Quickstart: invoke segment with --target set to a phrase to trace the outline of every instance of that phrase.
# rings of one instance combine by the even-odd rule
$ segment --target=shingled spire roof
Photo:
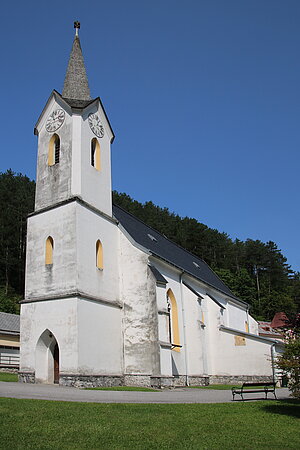
[[[84,63],[80,42],[79,38],[76,32],[70,56],[65,79],[64,84],[62,95],[65,98],[70,99],[87,101],[91,99],[87,76]]]

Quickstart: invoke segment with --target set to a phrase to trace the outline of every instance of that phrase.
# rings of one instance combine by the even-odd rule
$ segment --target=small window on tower
[[[58,135],[56,134],[54,134],[51,138],[49,143],[48,158],[48,165],[51,166],[59,163],[60,155],[60,139]]]
[[[52,237],[50,236],[49,236],[46,241],[45,258],[45,264],[48,265],[52,265],[53,263],[53,254],[54,242]]]
[[[99,171],[100,169],[100,145],[97,139],[95,138],[94,137],[91,141],[91,164],[95,169]]]
[[[97,268],[102,270],[103,268],[103,249],[102,244],[100,240],[97,240],[96,245],[96,266]]]

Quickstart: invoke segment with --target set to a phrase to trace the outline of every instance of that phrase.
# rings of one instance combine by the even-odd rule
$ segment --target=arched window
[[[103,248],[100,240],[97,240],[96,245],[96,267],[99,269],[103,269]]]
[[[53,254],[54,242],[52,237],[50,236],[49,236],[46,241],[45,258],[45,264],[48,265],[52,265],[53,263]]]
[[[100,159],[100,145],[97,139],[95,138],[94,137],[91,141],[91,164],[96,170],[100,171],[101,164]]]
[[[174,295],[171,289],[170,288],[167,292],[167,296],[170,312],[170,341],[174,346],[173,350],[177,351],[178,353],[180,350],[180,340],[179,333],[178,314],[177,303]]]
[[[60,139],[58,135],[56,134],[54,134],[51,138],[49,142],[48,157],[48,165],[51,166],[55,164],[59,163],[60,155]]]

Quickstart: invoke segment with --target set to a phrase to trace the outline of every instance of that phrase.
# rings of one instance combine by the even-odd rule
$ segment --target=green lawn
[[[99,390],[118,391],[131,391],[150,392],[159,392],[159,391],[155,389],[142,387],[126,386],[116,386],[114,387],[103,387],[89,388],[85,388],[83,389],[90,390]]]
[[[38,400],[22,400],[1,398],[0,403],[0,448],[7,449],[150,449],[294,449],[300,448],[300,403],[295,401],[267,401],[218,404],[109,404],[58,402]]]
[[[18,380],[18,375],[14,373],[0,372],[0,381],[7,382],[17,382]]]

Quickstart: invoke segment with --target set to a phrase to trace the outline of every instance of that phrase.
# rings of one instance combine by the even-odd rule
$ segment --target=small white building
[[[20,315],[15,314],[0,312],[0,371],[4,371],[19,368],[20,348]]]
[[[270,379],[273,375],[272,362],[276,341],[258,336],[258,323],[248,314],[248,305],[236,297],[207,264],[120,208],[112,205],[110,148],[114,135],[100,98],[91,99],[79,38],[76,33],[72,49],[62,94],[53,91],[35,127],[35,133],[38,137],[38,153],[35,210],[28,220],[25,298],[21,307],[21,347],[20,380],[26,382],[41,382],[80,386],[85,385],[99,386],[124,385],[167,386]]]

